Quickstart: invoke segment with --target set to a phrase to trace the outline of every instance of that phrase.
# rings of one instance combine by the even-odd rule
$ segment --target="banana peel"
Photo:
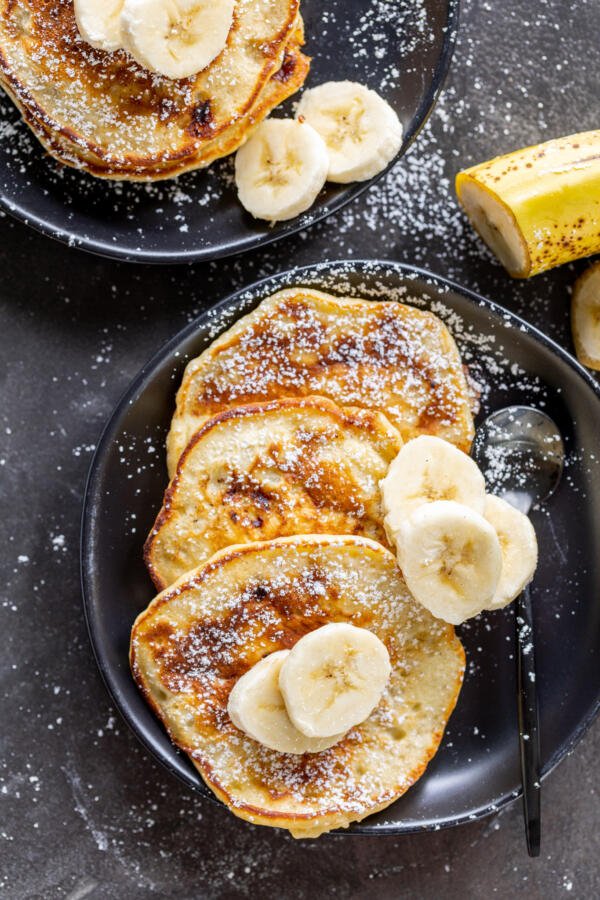
[[[459,173],[456,178],[456,193],[472,225],[514,278],[527,278],[559,265],[600,252],[600,130],[572,135],[523,149],[480,164]]]

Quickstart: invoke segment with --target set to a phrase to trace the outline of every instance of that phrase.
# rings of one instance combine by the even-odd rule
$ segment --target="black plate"
[[[154,595],[141,558],[142,544],[158,510],[166,480],[163,443],[173,409],[175,391],[187,359],[198,354],[224,328],[268,294],[288,284],[310,284],[338,293],[401,299],[430,308],[448,322],[471,373],[483,387],[481,416],[508,404],[533,404],[548,411],[562,430],[568,455],[564,478],[547,511],[535,510],[532,515],[539,539],[540,563],[533,589],[535,612],[543,769],[546,775],[575,744],[599,710],[600,694],[600,464],[600,392],[595,382],[566,352],[529,325],[490,302],[430,274],[400,264],[351,261],[300,269],[262,282],[227,299],[186,328],[150,361],[121,400],[101,439],[91,469],[84,509],[82,540],[82,571],[85,611],[97,662],[116,705],[145,746],[171,771],[201,794],[209,795],[200,778],[186,758],[176,750],[138,692],[129,672],[127,654],[131,623]],[[398,833],[457,824],[493,812],[519,794],[519,780],[513,647],[513,612],[509,609],[476,619],[459,629],[469,658],[465,684],[440,749],[421,781],[393,806],[351,830],[364,833]]]
[[[255,220],[239,205],[231,182],[232,160],[223,160],[207,169],[153,185],[106,182],[61,166],[47,156],[6,99],[0,107],[0,205],[10,213],[48,235],[103,255],[138,261],[162,263],[211,259],[238,253],[298,231],[336,211],[377,180],[349,185],[328,185],[308,214],[273,227]],[[458,26],[458,0],[333,0],[325,5],[315,0],[303,0],[302,9],[307,35],[306,51],[313,59],[308,86],[330,80],[355,79],[380,91],[397,111],[404,126],[403,154],[414,140],[432,108],[448,69]],[[281,110],[289,115],[291,100]]]

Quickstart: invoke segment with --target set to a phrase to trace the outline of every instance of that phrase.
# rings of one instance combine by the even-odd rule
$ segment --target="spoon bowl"
[[[532,506],[542,503],[554,493],[561,479],[564,465],[565,451],[561,433],[552,419],[540,410],[525,406],[511,406],[499,410],[490,415],[477,430],[471,454],[483,473],[490,489],[524,513],[528,513]]]

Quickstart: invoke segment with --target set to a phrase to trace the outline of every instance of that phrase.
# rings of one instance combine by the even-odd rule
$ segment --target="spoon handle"
[[[531,597],[528,586],[517,599],[516,612],[516,639],[518,694],[518,716],[521,774],[523,793],[523,808],[527,845],[529,856],[536,857],[540,855],[541,823],[540,743],[539,734],[539,718],[535,663],[533,620]]]

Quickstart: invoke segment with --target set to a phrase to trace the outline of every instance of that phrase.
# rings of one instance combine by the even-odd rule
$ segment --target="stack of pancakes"
[[[309,59],[301,53],[303,30],[298,0],[239,0],[225,48],[209,66],[190,79],[172,80],[140,67],[123,49],[112,53],[94,49],[81,38],[76,25],[72,0],[0,0],[0,82],[42,144],[60,161],[102,177],[129,180],[160,180],[207,164],[236,150],[256,125],[302,85],[308,73]]]
[[[347,299],[301,288],[280,291],[242,318],[186,368],[167,445],[171,478],[160,513],[145,545],[145,560],[160,594],[138,618],[132,632],[131,657],[134,678],[176,742],[189,755],[208,785],[236,814],[252,822],[288,827],[295,836],[313,836],[361,819],[394,801],[418,778],[437,748],[461,686],[465,653],[450,626],[434,618],[411,597],[385,538],[379,483],[405,440],[422,433],[438,435],[467,450],[473,437],[470,398],[459,354],[446,326],[433,314],[397,303]],[[256,743],[233,726],[227,713],[227,699],[236,680],[268,652],[290,648],[304,634],[331,621],[348,621],[371,630],[386,643],[394,671],[381,703],[368,719],[326,752],[301,756],[277,753]]]

